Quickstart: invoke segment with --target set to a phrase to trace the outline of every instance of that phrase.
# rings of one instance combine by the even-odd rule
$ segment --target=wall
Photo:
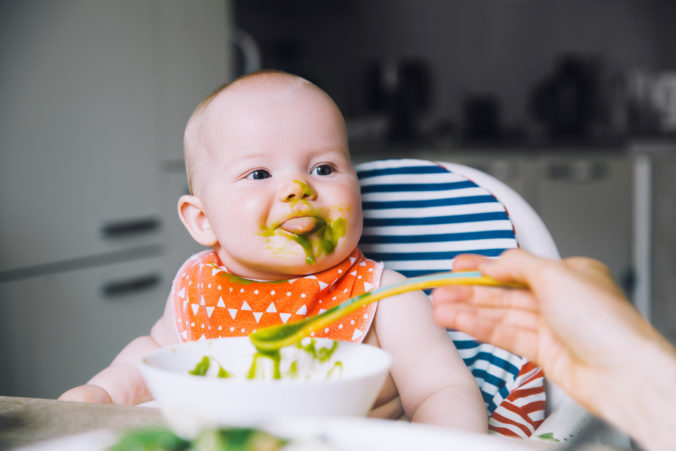
[[[308,76],[329,92],[349,116],[364,110],[363,79],[364,67],[371,60],[417,56],[429,62],[432,70],[435,95],[431,113],[434,118],[448,117],[457,123],[460,117],[460,100],[469,93],[480,91],[496,92],[500,98],[506,124],[521,123],[525,118],[528,89],[550,71],[557,55],[569,52],[600,56],[609,69],[625,72],[633,68],[676,69],[676,30],[672,24],[676,14],[676,2],[668,0],[419,0],[388,0],[316,2],[305,0],[292,0],[281,3],[258,0],[240,0],[235,2],[235,22],[252,35],[262,47],[264,66],[282,68]]]

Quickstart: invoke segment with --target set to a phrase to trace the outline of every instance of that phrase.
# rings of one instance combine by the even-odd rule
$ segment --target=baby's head
[[[213,247],[226,267],[235,274],[247,278],[273,280],[314,273],[330,268],[346,258],[355,248],[361,234],[362,218],[359,184],[349,157],[345,123],[339,109],[326,93],[313,84],[299,77],[282,72],[266,71],[246,75],[221,88],[202,102],[188,121],[184,139],[185,158],[191,193],[178,199],[179,216],[194,239],[202,245]]]

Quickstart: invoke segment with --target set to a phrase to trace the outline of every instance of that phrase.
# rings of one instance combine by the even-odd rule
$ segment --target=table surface
[[[151,407],[125,406],[69,402],[45,399],[12,397],[0,396],[0,449],[18,447],[44,440],[102,429],[113,429],[164,424],[164,420],[159,410]]]
[[[71,402],[45,399],[0,396],[0,449],[8,449],[30,445],[38,442],[100,430],[110,430],[137,427],[166,425],[164,418],[158,408],[141,406],[126,406]],[[505,440],[501,444],[510,449],[546,451],[568,449],[564,446],[537,440],[521,440],[484,436],[495,446],[496,440]],[[593,444],[577,448],[587,451],[607,451],[613,448]],[[476,441],[478,436],[464,434],[465,440]],[[383,429],[383,422],[363,425],[367,427],[376,426]],[[390,432],[398,432],[393,427]],[[383,430],[379,436],[383,438]],[[463,438],[460,436],[449,439]]]

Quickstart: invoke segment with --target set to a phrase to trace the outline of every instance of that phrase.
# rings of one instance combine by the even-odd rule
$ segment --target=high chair
[[[361,187],[364,218],[364,228],[359,247],[366,256],[384,263],[389,268],[411,277],[450,269],[455,256],[461,253],[476,253],[494,258],[507,249],[519,247],[542,257],[559,258],[559,253],[549,232],[538,215],[519,194],[492,176],[464,165],[411,159],[369,161],[356,166]],[[526,359],[489,344],[478,342],[466,334],[452,329],[449,333],[460,354],[477,381],[489,415],[489,426],[493,432],[506,436],[547,438],[564,442],[576,435],[589,421],[591,416],[560,389],[537,374],[535,365]]]

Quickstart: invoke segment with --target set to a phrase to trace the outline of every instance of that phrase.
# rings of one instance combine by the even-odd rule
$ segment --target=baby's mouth
[[[313,231],[319,226],[320,222],[318,218],[310,216],[304,216],[300,217],[295,217],[287,220],[280,224],[280,228],[286,231],[294,234],[299,235],[307,234]]]

